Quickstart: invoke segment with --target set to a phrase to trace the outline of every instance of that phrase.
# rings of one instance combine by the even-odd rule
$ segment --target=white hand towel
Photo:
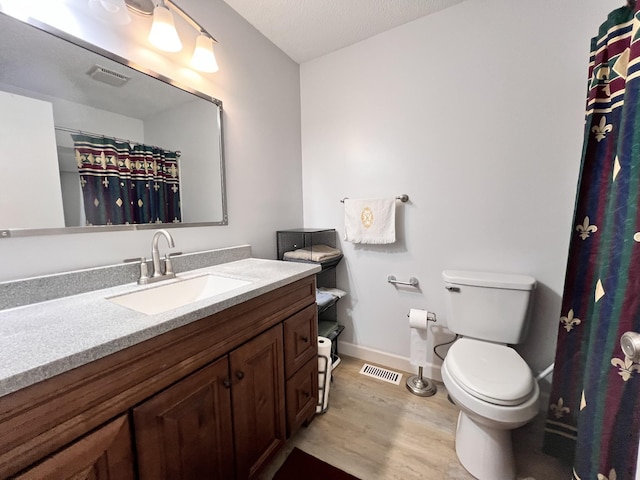
[[[394,243],[396,239],[395,234],[395,198],[390,198],[386,199],[344,199],[345,221],[345,240],[355,243],[372,244],[383,244]]]

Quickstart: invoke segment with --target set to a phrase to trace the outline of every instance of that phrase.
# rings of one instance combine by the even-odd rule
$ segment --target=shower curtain
[[[640,2],[613,11],[592,41],[590,64],[584,145],[560,318],[554,375],[545,432],[544,451],[572,462],[574,478],[584,480],[634,480],[640,432],[640,365],[626,359],[618,344],[624,331],[640,331]]]
[[[154,223],[177,223],[181,221],[178,163],[179,153],[141,144],[132,146],[127,142],[118,141],[114,139],[83,134],[79,135],[72,135],[83,194],[87,225],[112,225]]]

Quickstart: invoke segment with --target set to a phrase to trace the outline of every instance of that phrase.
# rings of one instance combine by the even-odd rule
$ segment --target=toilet
[[[459,462],[478,480],[514,480],[516,476],[511,436],[511,430],[530,422],[538,413],[539,388],[528,365],[510,345],[519,344],[525,339],[532,294],[537,281],[531,276],[452,270],[447,270],[442,273],[446,291],[447,328],[461,336],[449,349],[442,366],[442,378],[451,399],[460,409],[456,431],[455,447]]]

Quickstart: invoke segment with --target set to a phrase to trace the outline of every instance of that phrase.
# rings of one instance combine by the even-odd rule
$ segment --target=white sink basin
[[[109,301],[147,315],[152,315],[168,311],[201,300],[221,294],[250,284],[252,282],[209,274],[180,280],[155,287],[107,298]]]

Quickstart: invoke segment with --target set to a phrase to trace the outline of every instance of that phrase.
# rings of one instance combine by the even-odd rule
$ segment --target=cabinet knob
[[[237,379],[239,380],[243,379],[245,375],[243,371],[237,371],[236,374]]]
[[[306,391],[304,391],[302,392],[305,399],[308,399],[310,397],[310,393]]]
[[[301,340],[306,343],[309,341],[309,337],[307,336],[301,336]]]
[[[223,380],[223,384],[225,388],[230,388],[231,386],[231,382],[229,378]]]

